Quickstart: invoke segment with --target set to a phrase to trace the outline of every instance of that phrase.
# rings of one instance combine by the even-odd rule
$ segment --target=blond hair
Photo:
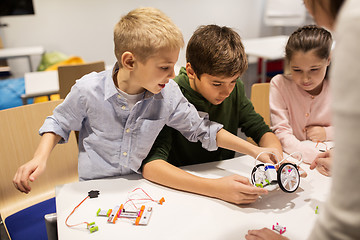
[[[171,19],[158,9],[149,7],[138,8],[131,11],[126,15],[121,18],[114,28],[114,41],[115,47],[114,51],[120,67],[121,67],[121,57],[124,52],[128,51],[133,53],[139,61],[144,62],[151,56],[157,53],[161,49],[167,48],[173,50],[182,48],[184,45],[183,35],[177,26],[173,23]]]

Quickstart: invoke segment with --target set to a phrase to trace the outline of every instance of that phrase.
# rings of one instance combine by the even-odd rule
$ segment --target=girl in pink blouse
[[[325,78],[328,67],[330,63],[330,55],[332,43],[332,38],[330,33],[323,28],[311,25],[302,27],[297,30],[290,36],[285,49],[285,57],[288,74],[278,75],[273,78],[270,83],[270,106],[272,129],[281,142],[283,149],[286,153],[302,152],[304,162],[311,163],[319,153],[319,151],[312,142],[321,142],[333,140],[333,128],[331,125],[331,118],[329,80]]]

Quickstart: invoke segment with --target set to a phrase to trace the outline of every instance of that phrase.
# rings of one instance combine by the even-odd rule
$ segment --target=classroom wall
[[[207,24],[227,25],[233,28],[244,38],[253,38],[266,35],[271,35],[271,29],[264,27],[262,23],[263,7],[265,0],[224,0],[220,1],[198,0],[185,0],[181,1],[163,0],[133,0],[129,1],[121,0],[34,0],[35,16],[13,16],[0,18],[1,23],[5,23],[9,25],[0,29],[0,35],[5,47],[18,47],[43,45],[47,51],[59,51],[69,55],[81,56],[86,61],[104,60],[107,65],[112,65],[115,60],[113,52],[113,41],[112,37],[113,27],[120,17],[136,7],[145,6],[152,6],[160,9],[170,16],[183,32],[186,43],[195,29],[200,25]],[[8,60],[12,71],[21,72],[29,70],[25,59]],[[184,48],[180,53],[178,64],[182,66],[185,62]],[[35,57],[33,61],[37,63],[39,59]]]

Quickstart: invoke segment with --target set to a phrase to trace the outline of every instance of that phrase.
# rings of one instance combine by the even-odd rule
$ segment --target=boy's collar
[[[118,93],[116,86],[114,82],[114,74],[116,75],[117,72],[119,68],[117,64],[118,63],[116,63],[113,68],[112,73],[110,70],[108,73],[106,77],[105,83],[104,94],[104,100],[107,100]]]

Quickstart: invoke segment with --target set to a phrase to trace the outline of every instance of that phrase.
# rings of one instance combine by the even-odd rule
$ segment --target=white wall
[[[185,42],[187,42],[195,29],[200,25],[209,24],[225,25],[234,28],[242,38],[253,38],[261,35],[262,25],[262,15],[264,0],[224,0],[220,1],[208,0],[185,0],[181,1],[167,0],[83,0],[33,0],[36,14],[32,16],[20,16],[4,17],[0,19],[2,23],[7,23],[8,27],[0,28],[0,35],[5,47],[15,47],[43,45],[47,51],[59,51],[69,55],[75,55],[80,56],[86,61],[104,60],[107,65],[113,64],[115,60],[113,52],[113,42],[112,37],[113,27],[122,15],[135,8],[142,6],[150,6],[158,8],[165,12],[183,32]],[[9,60],[10,67],[15,71],[28,71],[27,62],[23,59]],[[178,64],[182,65],[186,62],[184,48],[180,53]],[[33,58],[34,63],[40,59]]]

